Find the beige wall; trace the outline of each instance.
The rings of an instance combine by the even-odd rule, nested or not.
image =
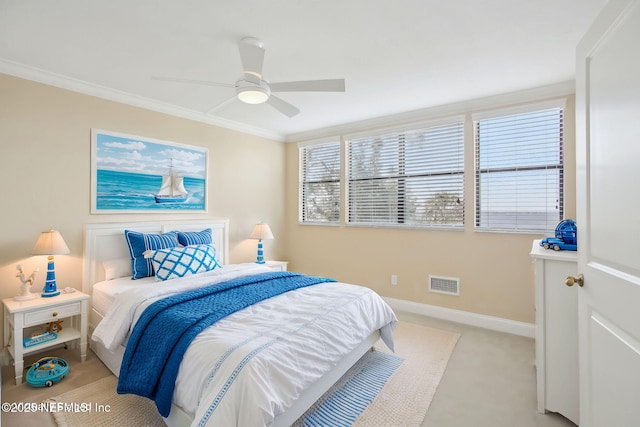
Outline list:
[[[0,298],[10,297],[17,294],[20,284],[16,276],[16,264],[22,263],[28,275],[37,266],[41,268],[33,289],[41,290],[45,278],[46,257],[29,255],[41,231],[51,228],[60,230],[72,253],[56,257],[56,273],[59,288],[69,286],[81,289],[83,238],[83,224],[95,222],[135,221],[183,218],[225,217],[230,219],[230,262],[252,262],[256,255],[256,241],[247,239],[255,223],[263,220],[269,223],[276,237],[284,233],[284,179],[285,144],[262,138],[89,96],[0,74],[0,181],[2,185],[2,199],[0,213]],[[90,128],[97,128],[209,148],[209,169],[208,214],[162,214],[90,215]],[[265,249],[270,257],[281,258],[283,240],[265,241]]]
[[[476,232],[473,228],[473,160],[473,139],[470,113],[477,112],[460,110],[451,114],[466,114],[465,160],[465,231],[407,230],[338,226],[299,225],[298,220],[298,144],[287,145],[286,230],[286,255],[290,263],[290,269],[308,273],[333,277],[339,280],[369,286],[384,296],[530,323],[535,322],[533,265],[529,256],[532,240],[544,236],[528,234]],[[567,98],[565,131],[566,157],[566,196],[565,205],[567,218],[575,218],[575,173],[574,96]],[[460,278],[460,297],[428,292],[427,278],[429,274]],[[398,278],[398,285],[391,286],[391,277],[394,273]],[[430,118],[426,113],[425,120]]]
[[[475,232],[473,228],[473,162],[466,161],[466,225],[464,231],[403,230],[338,226],[298,225],[298,149],[295,143],[287,144],[93,97],[0,74],[0,146],[2,150],[0,173],[4,189],[0,220],[0,297],[15,296],[19,286],[14,265],[21,263],[29,273],[36,265],[41,268],[36,287],[42,287],[46,265],[45,257],[32,257],[30,253],[40,231],[53,227],[61,231],[72,253],[55,259],[59,286],[81,287],[83,223],[95,222],[158,220],[169,218],[169,214],[90,215],[90,128],[96,128],[207,147],[210,155],[209,210],[208,214],[180,214],[180,218],[226,217],[231,219],[230,262],[252,261],[255,256],[255,241],[246,239],[256,221],[264,220],[271,225],[277,239],[265,242],[267,258],[289,260],[291,270],[334,277],[340,280],[369,286],[384,296],[532,323],[534,319],[533,267],[528,254],[532,240],[542,235]],[[569,96],[566,111],[566,216],[575,218],[574,98]],[[455,297],[428,292],[426,277],[430,274],[461,278],[461,296]],[[472,138],[468,131],[466,156],[472,156]],[[398,275],[398,286],[389,285],[391,274]],[[467,116],[472,111],[456,111]]]

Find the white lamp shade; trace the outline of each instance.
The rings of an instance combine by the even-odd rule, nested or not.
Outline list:
[[[61,235],[57,230],[47,230],[49,231],[42,232],[37,241],[33,250],[33,255],[50,255],[69,254],[70,250]]]
[[[256,224],[249,238],[252,239],[262,240],[269,239],[273,239],[274,236],[268,224],[262,223],[258,223],[260,224]]]

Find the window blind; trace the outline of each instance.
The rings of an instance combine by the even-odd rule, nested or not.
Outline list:
[[[318,145],[305,146],[299,149],[300,155],[301,175],[299,220],[303,222],[318,223],[340,223],[340,195],[341,191],[340,183],[341,168],[340,141]]]
[[[396,131],[385,134],[356,137],[348,140],[348,180],[347,195],[348,205],[347,224],[358,225],[425,227],[433,226],[446,227],[463,227],[464,137],[463,121],[456,122],[406,131]]]
[[[564,205],[563,117],[563,108],[552,108],[541,110],[493,117],[474,121],[475,131],[475,182],[476,188],[475,225],[477,229],[534,232],[550,232],[564,216]]]

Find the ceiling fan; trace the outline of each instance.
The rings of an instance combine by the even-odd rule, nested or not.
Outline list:
[[[271,83],[262,78],[262,70],[265,51],[261,40],[251,37],[245,37],[239,41],[239,51],[243,69],[243,75],[233,84],[220,83],[207,81],[167,77],[152,77],[152,79],[168,81],[235,88],[236,94],[215,107],[208,112],[217,111],[229,102],[238,99],[248,104],[256,104],[267,103],[288,117],[292,117],[300,113],[299,109],[278,97],[274,96],[272,92],[297,92],[306,91],[345,92],[345,79],[332,79]]]

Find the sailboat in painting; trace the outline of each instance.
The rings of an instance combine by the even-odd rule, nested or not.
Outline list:
[[[169,168],[169,172],[167,175],[163,175],[162,179],[162,183],[158,193],[154,196],[156,203],[181,203],[186,201],[188,197],[188,193],[184,186],[183,181],[184,177],[174,173],[173,169],[172,158]]]

